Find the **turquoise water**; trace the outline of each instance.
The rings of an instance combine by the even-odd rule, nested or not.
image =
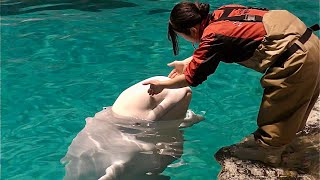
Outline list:
[[[181,39],[181,51],[178,57],[172,56],[171,43],[165,38],[169,11],[177,1],[165,0],[109,1],[104,2],[98,0],[85,3],[69,3],[73,1],[52,1],[48,3],[44,1],[31,1],[25,5],[4,0],[1,5],[1,129],[1,179],[63,179],[64,169],[60,162],[72,140],[84,126],[86,117],[92,116],[104,106],[110,106],[123,90],[141,80],[155,75],[166,75],[172,70],[165,65],[175,59],[182,59],[191,55],[193,48],[190,44]],[[197,113],[204,112],[206,120],[184,131],[184,154],[175,166],[169,167],[162,173],[174,179],[215,179],[221,167],[213,158],[213,154],[220,148],[237,142],[256,128],[256,119],[262,92],[259,82],[260,74],[235,64],[221,64],[216,72],[203,84],[193,90],[193,97],[190,108]],[[302,19],[308,26],[319,21],[319,5],[317,0],[292,1],[261,1],[253,0],[247,1],[234,1],[212,2],[212,8],[231,3],[240,3],[251,6],[260,6],[272,9],[287,9]]]

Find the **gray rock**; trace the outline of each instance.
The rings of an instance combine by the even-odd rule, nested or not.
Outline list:
[[[283,155],[281,166],[276,168],[267,165],[257,161],[241,160],[233,156],[233,151],[237,148],[238,144],[233,145],[221,148],[215,155],[216,159],[222,167],[218,177],[219,180],[276,180],[280,179],[287,180],[320,180],[320,170],[319,166],[320,158],[320,102],[319,98],[310,115],[304,130],[298,134],[296,139],[287,147]]]

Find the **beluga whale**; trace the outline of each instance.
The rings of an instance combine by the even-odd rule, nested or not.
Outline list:
[[[64,179],[69,180],[99,180],[154,179],[169,179],[166,176],[161,174],[168,166],[181,157],[183,153],[183,134],[181,129],[188,127],[203,120],[204,116],[196,114],[188,108],[192,97],[192,90],[188,87],[176,89],[165,89],[157,95],[151,96],[147,93],[149,86],[142,83],[152,79],[161,80],[167,80],[169,77],[161,76],[155,76],[139,82],[124,90],[115,101],[112,106],[106,107],[92,117],[86,118],[86,123],[84,127],[76,136],[72,141],[65,156],[60,160],[65,166],[65,174]]]

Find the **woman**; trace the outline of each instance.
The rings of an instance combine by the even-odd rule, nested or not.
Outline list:
[[[168,38],[172,42],[174,54],[178,54],[177,34],[192,43],[199,43],[199,47],[194,52],[192,56],[182,61],[174,61],[168,65],[175,67],[169,75],[171,79],[166,81],[149,81],[143,84],[151,86],[147,92],[151,95],[159,94],[164,88],[179,88],[187,86],[197,86],[207,79],[210,74],[214,73],[220,61],[227,63],[237,63],[265,74],[261,77],[261,84],[264,89],[262,100],[257,121],[258,128],[251,137],[245,139],[244,143],[252,148],[252,152],[248,150],[235,152],[237,156],[244,159],[258,160],[273,165],[278,165],[281,160],[281,155],[286,145],[292,141],[298,132],[304,128],[307,118],[319,95],[319,38],[311,31],[319,29],[319,24],[309,28],[295,16],[284,10],[269,10],[262,8],[255,8],[238,5],[228,5],[221,7],[209,14],[209,5],[201,3],[181,2],[172,9],[168,27]]]

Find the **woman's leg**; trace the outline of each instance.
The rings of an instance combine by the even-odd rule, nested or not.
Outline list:
[[[258,135],[263,142],[271,146],[278,147],[285,145],[291,142],[295,136],[295,134],[303,128],[310,112],[319,94],[319,65],[319,40],[314,34],[303,46],[301,51],[300,49],[286,61],[283,68],[279,67],[272,68],[261,80],[262,85],[265,89],[261,104],[257,124],[258,122],[259,129],[256,134]]]

